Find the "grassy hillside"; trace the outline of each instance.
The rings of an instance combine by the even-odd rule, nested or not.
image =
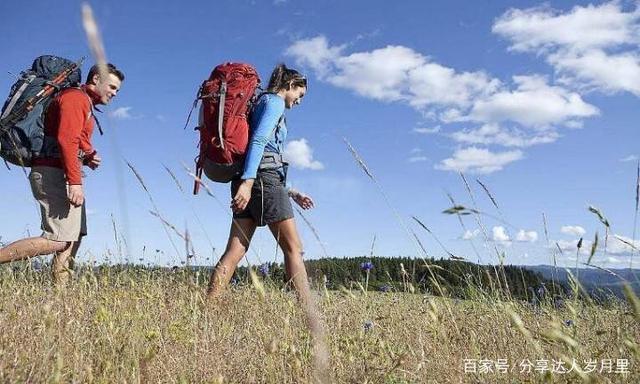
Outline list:
[[[203,285],[207,278],[198,272],[182,270],[171,272],[105,268],[97,272],[85,269],[66,290],[58,290],[51,286],[46,271],[39,272],[2,267],[0,273],[0,382],[166,383],[241,383],[260,382],[277,383],[310,382],[312,373],[311,338],[294,294],[276,288],[267,281],[263,292],[260,285],[238,284],[217,303],[205,302]],[[497,300],[478,293],[473,301],[398,292],[366,292],[360,289],[335,291],[316,290],[326,330],[330,361],[329,375],[335,382],[374,383],[581,382],[640,382],[638,363],[640,356],[640,305],[636,300],[634,308],[623,301],[605,308],[585,302],[567,302],[561,309],[544,304],[537,308],[518,301]]]

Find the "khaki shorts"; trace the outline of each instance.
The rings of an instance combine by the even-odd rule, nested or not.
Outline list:
[[[32,167],[29,177],[32,191],[34,197],[40,205],[41,213],[41,228],[43,231],[42,237],[52,240],[69,242],[78,241],[83,236],[87,235],[86,216],[86,209],[84,203],[78,207],[71,205],[68,199],[68,189],[64,172],[61,168],[43,166]]]

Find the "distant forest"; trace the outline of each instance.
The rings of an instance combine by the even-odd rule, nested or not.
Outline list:
[[[458,298],[471,298],[480,294],[508,296],[517,299],[531,301],[533,293],[544,285],[547,294],[559,294],[567,292],[566,286],[546,280],[542,274],[528,270],[524,267],[508,265],[503,266],[480,265],[469,262],[445,259],[416,259],[404,257],[357,257],[353,258],[327,258],[304,261],[312,285],[317,288],[324,286],[328,289],[333,290],[344,288],[351,289],[362,289],[382,291],[403,291],[441,295]],[[258,274],[278,284],[285,282],[285,272],[282,264],[266,263],[256,267]],[[246,267],[242,266],[236,271],[235,280],[245,280],[248,276]]]

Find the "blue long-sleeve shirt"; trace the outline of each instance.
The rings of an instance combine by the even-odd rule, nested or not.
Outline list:
[[[285,105],[284,99],[275,94],[263,94],[254,107],[250,119],[250,125],[251,129],[247,152],[242,179],[255,179],[264,151],[282,154],[284,142],[287,135],[287,130],[285,120],[280,118],[284,115]]]

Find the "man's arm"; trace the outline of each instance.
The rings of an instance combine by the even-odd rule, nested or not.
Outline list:
[[[81,170],[81,164],[78,158],[78,154],[80,147],[81,137],[87,117],[90,111],[90,106],[89,102],[84,95],[79,92],[69,92],[60,97],[59,102],[59,123],[57,135],[57,139],[61,155],[61,161],[67,180],[70,185],[82,185]]]
[[[78,92],[69,92],[59,97],[59,124],[58,128],[57,139],[60,150],[62,166],[66,176],[69,185],[68,196],[70,203],[76,206],[82,205],[84,201],[84,195],[82,185],[81,163],[78,158],[82,133],[84,129],[87,117],[90,111],[90,101],[85,98],[84,95]]]

